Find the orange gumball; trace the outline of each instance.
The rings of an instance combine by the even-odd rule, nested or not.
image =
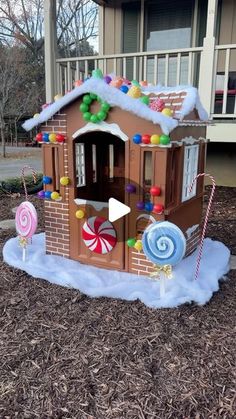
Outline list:
[[[82,85],[83,83],[83,81],[81,80],[76,80],[74,83],[74,87],[77,87]]]

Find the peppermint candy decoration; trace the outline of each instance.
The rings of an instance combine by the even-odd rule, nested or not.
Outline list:
[[[155,99],[150,103],[149,107],[151,107],[149,108],[155,111],[160,112],[165,108],[165,103],[162,99],[158,98],[159,99]]]
[[[174,224],[167,221],[162,222],[156,222],[150,225],[144,232],[142,240],[143,250],[147,258],[155,264],[160,265],[170,264],[171,265],[175,265],[181,261],[185,254],[186,250],[186,240],[184,235],[182,231]]]
[[[31,238],[35,232],[37,228],[37,221],[38,223],[37,213],[35,208],[33,204],[27,201],[25,201],[18,206],[16,213],[15,220],[16,230],[20,237],[27,239]]]
[[[98,216],[94,216],[89,218],[84,224],[82,230],[82,237],[85,244],[91,251],[100,254],[106,254],[110,252],[115,246],[117,241],[116,232],[112,224],[106,219]]]

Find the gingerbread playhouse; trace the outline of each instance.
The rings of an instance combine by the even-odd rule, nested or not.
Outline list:
[[[203,178],[199,179],[190,190],[191,183],[197,174],[204,171],[206,150],[205,128],[207,116],[200,103],[197,90],[192,87],[161,88],[160,86],[138,86],[123,80],[115,84],[115,77],[100,78],[95,75],[65,95],[43,109],[41,113],[24,124],[24,129],[29,130],[37,126],[40,130],[36,138],[42,144],[44,179],[44,190],[38,195],[45,200],[45,218],[46,252],[50,254],[59,255],[90,265],[145,275],[153,272],[153,263],[147,259],[141,245],[142,236],[150,223],[168,221],[176,225],[184,234],[186,241],[185,255],[190,254],[196,247],[199,241],[202,212]],[[130,207],[130,213],[114,222],[109,221],[108,202],[111,197]]]

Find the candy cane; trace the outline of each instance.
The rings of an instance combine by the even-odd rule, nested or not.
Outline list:
[[[30,166],[25,166],[23,168],[22,167],[21,176],[24,188],[25,193],[25,197],[28,202],[28,196],[26,184],[25,177],[25,170],[28,169],[32,171],[32,174],[35,185],[37,181],[37,176],[35,170]]]
[[[207,173],[199,173],[193,180],[190,186],[189,191],[190,193],[192,189],[195,182],[199,177],[206,176],[210,178],[212,182],[212,188],[210,197],[206,213],[203,227],[202,232],[199,250],[197,260],[197,262],[195,274],[195,280],[198,278],[200,265],[201,260],[202,256],[203,244],[205,236],[208,220],[214,194],[216,185],[214,177]]]

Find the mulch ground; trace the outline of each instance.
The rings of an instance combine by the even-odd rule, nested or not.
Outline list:
[[[206,306],[184,305],[177,309],[151,310],[139,302],[129,302],[105,298],[91,299],[77,291],[60,287],[33,278],[21,271],[12,268],[0,261],[0,276],[1,280],[0,347],[1,378],[0,389],[0,418],[15,418],[108,419],[113,418],[136,419],[168,418],[199,419],[236,418],[235,351],[236,309],[236,271],[229,272],[227,281],[221,283],[220,291],[216,293]],[[207,235],[224,242],[236,255],[236,188],[217,188],[214,204]],[[22,198],[1,196],[0,219],[12,218],[11,208],[22,202]],[[40,214],[39,232],[43,230],[42,201],[32,198]],[[1,247],[8,238],[15,235],[15,231],[1,232]]]

